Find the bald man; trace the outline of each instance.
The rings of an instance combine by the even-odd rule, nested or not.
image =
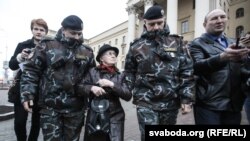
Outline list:
[[[232,124],[236,125],[240,124],[241,120],[241,112],[243,105],[244,99],[244,95],[241,89],[241,84],[242,78],[240,69],[242,60],[249,52],[249,50],[245,48],[241,49],[237,48],[237,47],[233,39],[229,39],[229,38],[225,36],[224,32],[227,22],[227,16],[225,12],[219,9],[215,9],[207,14],[204,19],[203,25],[206,31],[206,32],[199,37],[193,40],[190,45],[189,48],[192,57],[194,61],[194,72],[197,76],[196,95],[196,103],[194,106],[194,110],[195,124],[202,125],[206,124],[211,125],[221,125]]]

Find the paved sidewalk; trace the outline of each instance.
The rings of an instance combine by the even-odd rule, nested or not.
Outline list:
[[[124,141],[140,141],[140,135],[137,120],[136,114],[135,107],[131,102],[126,102],[122,101],[122,104],[124,108],[126,116],[125,121],[125,137]],[[8,120],[2,121],[0,121],[0,141],[16,141],[14,130],[14,120],[13,118]],[[177,120],[177,124],[180,125],[193,125],[194,123],[193,114],[191,111],[191,113],[184,115],[179,114]],[[6,89],[5,91],[0,90],[0,105],[11,104],[7,102],[7,93]],[[244,110],[242,113],[242,125],[248,124],[247,123],[246,116]],[[84,131],[84,127],[83,129],[80,137],[80,141],[84,140],[83,139]],[[29,131],[30,123],[30,114],[29,116],[27,128],[29,129],[26,131]],[[38,141],[43,141],[42,137],[42,133],[41,133]]]
[[[14,113],[13,106],[9,105],[0,105],[0,121],[8,120],[9,119],[13,118]]]
[[[125,141],[139,141],[140,139],[138,125],[135,110],[135,106],[131,104],[131,100],[130,102],[126,102],[122,101],[126,115],[125,128]],[[0,121],[0,141],[16,141],[16,139],[14,131],[14,120],[12,117],[11,119]],[[7,90],[0,90],[0,108],[4,105],[13,106],[13,104],[9,103],[7,99],[8,98],[7,94]],[[30,117],[31,117],[30,113],[29,116],[27,123],[27,131],[29,131],[31,121]],[[80,138],[80,141],[84,140],[83,139],[84,133],[84,127],[83,127]],[[42,134],[40,131],[40,135],[38,141],[43,141]]]
[[[8,95],[7,97],[8,88],[4,88],[4,90],[1,86],[0,93],[0,121],[8,120],[9,119],[13,118],[14,113],[13,104],[8,102]]]

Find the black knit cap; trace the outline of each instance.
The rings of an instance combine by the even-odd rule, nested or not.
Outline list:
[[[158,5],[156,5],[151,7],[146,11],[146,12],[143,17],[145,19],[150,20],[162,18],[164,15],[164,11],[162,7]]]
[[[83,30],[83,24],[82,20],[77,16],[75,15],[71,15],[67,17],[62,21],[61,25],[65,28],[68,28],[74,30]]]
[[[113,47],[107,44],[103,44],[105,45],[101,46],[101,48],[100,48],[96,57],[96,59],[99,63],[100,62],[100,58],[102,55],[104,53],[109,50],[114,50],[118,56],[119,52],[119,49],[117,47]]]

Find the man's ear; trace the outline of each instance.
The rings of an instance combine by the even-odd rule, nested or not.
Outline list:
[[[164,21],[164,28],[166,28],[166,21]]]
[[[146,20],[144,18],[144,25],[143,26],[145,30],[147,30],[146,25]]]
[[[206,27],[206,23],[204,21],[203,25],[204,29]]]

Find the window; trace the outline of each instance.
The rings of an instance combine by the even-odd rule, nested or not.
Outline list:
[[[98,51],[100,49],[100,45],[98,45]]]
[[[118,39],[115,39],[115,45],[119,44],[118,43]]]
[[[122,55],[126,54],[125,53],[125,47],[122,47]]]
[[[193,9],[195,9],[195,0],[193,0]]]
[[[122,44],[123,42],[125,45],[126,41],[126,36],[123,36],[122,40]]]
[[[111,45],[111,41],[109,41],[109,45]]]
[[[95,52],[95,47],[93,47],[93,51]]]
[[[236,37],[240,37],[244,32],[244,27],[242,26],[238,26],[236,29]]]
[[[180,24],[182,24],[181,27],[182,25],[181,33],[185,33],[189,31],[189,26],[188,21],[185,21]]]
[[[236,18],[239,18],[244,16],[244,8],[240,8],[236,10]]]
[[[223,8],[225,12],[226,10],[226,3],[224,1],[224,5]]]
[[[122,69],[126,68],[125,67],[125,61],[122,61]]]

